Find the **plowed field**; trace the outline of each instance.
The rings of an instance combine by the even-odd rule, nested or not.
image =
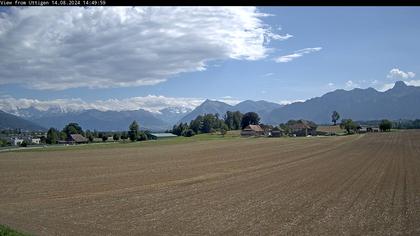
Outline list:
[[[5,224],[19,231],[40,235],[199,235],[207,234],[228,235],[288,235],[292,234],[325,235],[351,234],[388,235],[408,234],[420,236],[420,131],[404,131],[399,132],[333,137],[236,139],[221,141],[216,140],[170,145],[161,145],[131,148],[34,152],[20,152],[0,153],[0,224]]]

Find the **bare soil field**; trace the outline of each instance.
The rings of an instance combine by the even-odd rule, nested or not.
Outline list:
[[[420,235],[420,131],[399,132],[333,137],[234,139],[226,141],[213,140],[190,143],[129,148],[38,152],[13,152],[0,154],[0,224],[5,224],[17,230],[38,235],[249,235]]]

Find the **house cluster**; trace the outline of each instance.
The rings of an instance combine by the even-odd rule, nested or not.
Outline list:
[[[244,128],[241,132],[241,136],[245,137],[256,136],[279,137],[287,135],[292,136],[302,136],[317,135],[316,131],[317,125],[312,122],[304,120],[298,120],[297,122],[289,125],[287,125],[287,130],[283,129],[279,127],[274,127],[267,125],[249,125]]]
[[[362,125],[357,127],[357,132],[360,133],[378,132],[380,132],[380,129],[378,127],[366,126]]]

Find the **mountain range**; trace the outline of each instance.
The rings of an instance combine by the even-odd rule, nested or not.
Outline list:
[[[17,129],[33,131],[43,131],[46,129],[45,128],[33,122],[29,121],[17,116],[1,111],[0,112],[0,130],[11,129]]]
[[[420,101],[420,87],[408,86],[403,81],[397,81],[393,88],[384,92],[380,92],[372,88],[362,89],[357,88],[349,91],[340,89],[326,94],[320,97],[310,99],[304,102],[297,102],[272,111],[267,118],[267,123],[276,124],[286,122],[291,119],[305,119],[324,124],[331,123],[331,114],[335,109],[341,116],[341,118],[350,118],[354,120],[373,120],[388,119],[392,120],[405,119],[413,119],[420,118],[420,111],[419,107]]]
[[[228,111],[239,111],[243,113],[253,111],[259,114],[263,123],[275,125],[286,122],[291,119],[306,119],[321,124],[331,123],[331,114],[334,110],[338,111],[342,118],[350,118],[354,120],[379,120],[384,118],[393,120],[402,119],[420,119],[420,110],[418,106],[420,102],[420,87],[409,86],[400,81],[395,83],[394,87],[384,92],[380,92],[372,88],[362,89],[357,88],[349,91],[340,89],[327,93],[320,97],[313,98],[305,101],[285,105],[264,101],[253,101],[249,100],[233,105],[218,101],[206,100],[192,111],[184,108],[171,107],[160,110],[157,114],[141,109],[133,111],[102,111],[96,110],[70,111],[63,111],[59,109],[51,109],[42,111],[32,107],[24,109],[19,109],[10,114],[0,111],[0,129],[11,128],[19,128],[31,130],[53,127],[61,129],[69,122],[77,122],[85,129],[105,131],[118,130],[127,130],[130,123],[134,120],[138,121],[141,128],[156,131],[161,131],[171,128],[173,124],[181,122],[188,122],[203,114],[218,113],[221,117]]]
[[[258,101],[254,101],[248,100],[241,102],[233,106],[219,101],[213,101],[207,99],[200,105],[181,119],[179,122],[185,122],[189,123],[190,121],[195,119],[198,115],[209,114],[214,114],[218,113],[221,117],[228,111],[239,111],[242,113],[250,112],[252,111],[258,113],[262,117],[261,121],[265,123],[265,119],[270,112],[275,109],[280,108],[284,105],[279,104],[271,102],[264,101],[262,100]]]

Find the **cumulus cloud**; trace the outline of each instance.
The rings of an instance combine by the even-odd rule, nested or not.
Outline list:
[[[398,68],[392,68],[387,75],[387,78],[394,79],[407,79],[416,77],[414,72],[405,72],[401,70]]]
[[[91,109],[94,109],[102,111],[122,111],[143,109],[155,113],[159,113],[159,111],[165,108],[178,108],[178,110],[188,111],[200,105],[206,99],[199,98],[167,97],[163,96],[149,95],[148,96],[138,97],[133,97],[122,99],[116,99],[98,100],[90,102],[85,101],[79,98],[67,99],[40,100],[36,99],[20,98],[19,99],[8,96],[1,97],[0,102],[0,110],[12,113],[17,114],[20,109],[34,108],[41,111],[46,111],[50,109],[62,112],[74,112]],[[220,101],[233,105],[234,105],[242,101],[240,100],[228,96],[218,99],[213,99]]]
[[[80,87],[101,88],[152,85],[163,82],[180,73],[206,70],[208,61],[229,59],[244,60],[258,60],[266,57],[271,50],[268,46],[269,40],[285,40],[293,36],[288,34],[282,35],[276,34],[262,19],[268,15],[260,12],[254,7],[96,7],[84,8],[80,7],[66,8],[53,7],[55,8],[12,8],[6,13],[0,11],[0,84],[22,84],[31,88],[60,90]]]
[[[314,48],[307,48],[295,51],[294,53],[287,55],[281,56],[275,59],[276,62],[280,63],[284,63],[289,62],[295,59],[303,56],[303,55],[315,52],[322,50],[322,47],[316,47]]]

